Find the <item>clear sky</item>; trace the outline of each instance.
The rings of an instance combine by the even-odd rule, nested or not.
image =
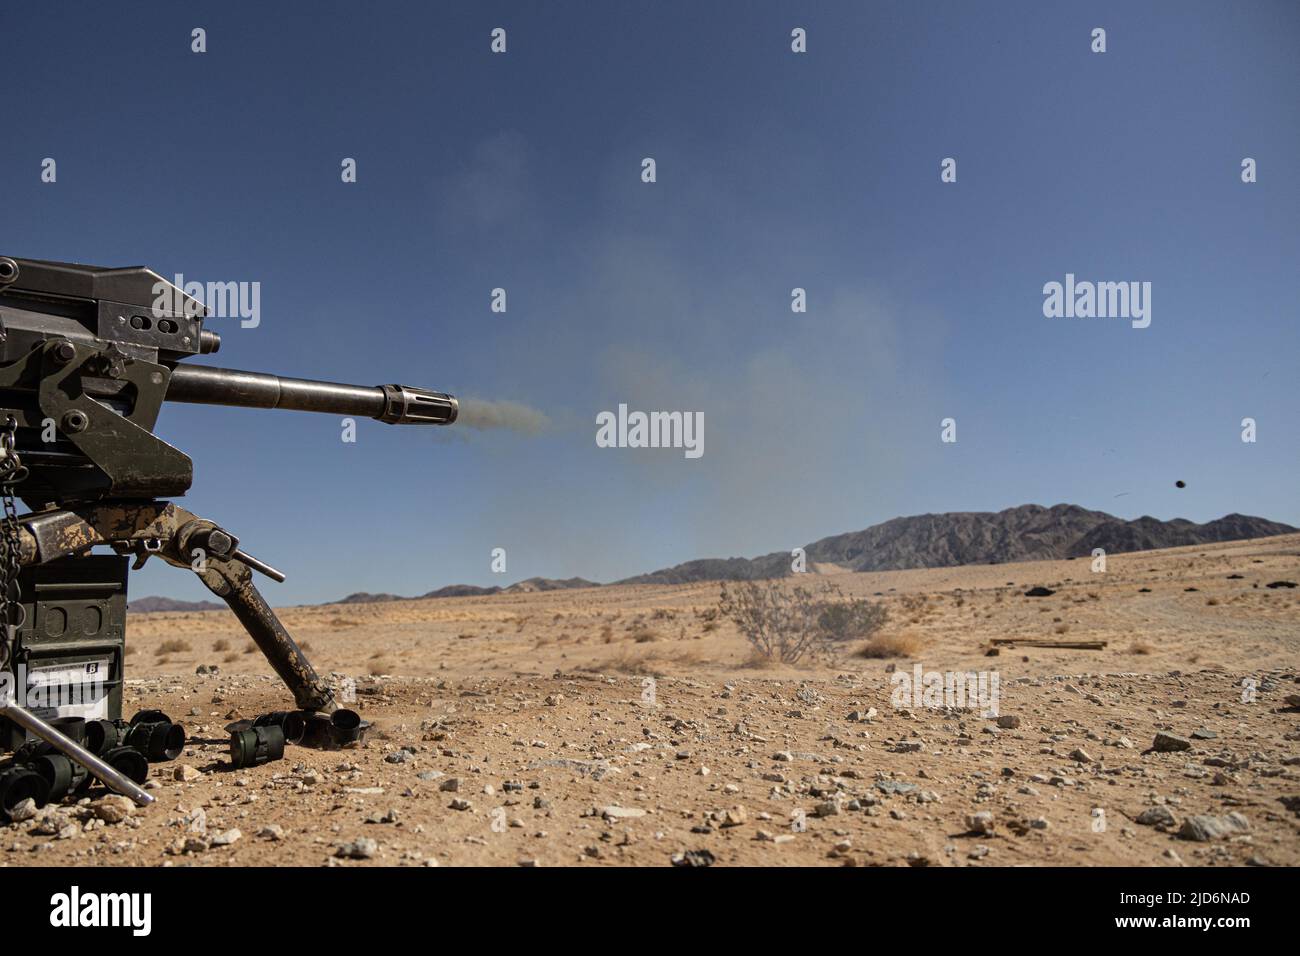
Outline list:
[[[213,320],[225,341],[213,364],[367,384],[401,382],[535,407],[551,420],[539,435],[397,428],[362,420],[356,444],[343,444],[337,417],[169,405],[158,430],[195,459],[196,479],[185,505],[240,534],[248,550],[291,575],[265,588],[272,603],[316,602],[361,590],[415,594],[453,582],[505,584],[533,575],[611,580],[697,557],[762,554],[906,514],[1069,502],[1129,517],[1212,519],[1234,510],[1300,525],[1300,170],[1300,3],[835,3],[800,3],[9,3],[0,18],[0,75],[6,95],[0,138],[0,254],[152,268],[192,280],[261,282],[260,326]],[[1151,323],[1044,317],[1042,286],[1070,272],[1082,280],[1151,282]],[[704,451],[597,448],[595,415],[618,407],[703,412]],[[134,595],[208,596],[190,575],[158,565],[135,576]],[[489,51],[492,28],[507,29],[507,53]],[[807,54],[790,51],[792,28],[807,29]],[[507,289],[507,313],[489,310],[492,288]],[[791,312],[792,288],[807,289],[808,312]],[[939,181],[943,158],[957,159],[957,182]],[[192,28],[206,29],[207,53],[191,53]],[[343,158],[357,159],[358,182],[341,182]],[[1241,442],[1242,418],[1257,419],[1257,442]],[[1256,159],[1258,182],[1241,182],[1242,158]],[[940,421],[956,419],[957,442],[940,442]],[[1091,53],[1093,27],[1106,28],[1106,53]],[[656,159],[657,182],[641,182],[642,158]],[[57,160],[57,183],[40,181],[44,158]],[[507,549],[506,574],[489,569],[496,547]]]

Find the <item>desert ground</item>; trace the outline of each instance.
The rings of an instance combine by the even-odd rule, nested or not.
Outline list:
[[[227,612],[132,615],[125,714],[158,707],[185,724],[192,740],[179,760],[150,767],[154,806],[129,811],[99,790],[76,806],[52,807],[0,831],[0,865],[761,865],[1080,865],[1199,866],[1300,864],[1300,709],[1285,699],[1300,693],[1300,590],[1267,584],[1300,580],[1300,534],[1260,540],[1110,556],[1102,574],[1087,559],[876,573],[817,568],[802,583],[834,582],[846,593],[886,604],[890,621],[869,645],[842,646],[833,658],[781,665],[759,659],[729,621],[716,615],[718,585],[626,586],[376,604],[284,608],[281,617],[322,673],[357,692],[354,707],[376,725],[367,744],[334,752],[288,746],[283,760],[239,771],[227,763],[227,722],[293,706],[262,657]],[[919,664],[926,671],[997,672],[999,720],[973,709],[893,704],[891,679]],[[1103,650],[1002,646],[989,657],[994,639],[1106,642]],[[1174,750],[1151,750],[1158,734],[1172,735]],[[1025,597],[1033,585],[1055,590],[1049,597]]]

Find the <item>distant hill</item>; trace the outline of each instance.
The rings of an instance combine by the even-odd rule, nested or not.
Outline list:
[[[1182,518],[1163,521],[1147,516],[1129,520],[1072,505],[1060,504],[1050,507],[1024,505],[997,512],[958,512],[900,517],[862,530],[824,538],[803,547],[810,571],[820,564],[856,571],[878,571],[1070,558],[1090,555],[1096,547],[1113,554],[1279,535],[1300,531],[1286,524],[1234,513],[1200,525]],[[700,559],[615,582],[621,584],[670,584],[783,577],[792,573],[790,552],[780,551],[753,558],[722,558]],[[357,592],[333,603],[350,604],[535,592],[603,586],[584,578],[554,579],[533,577],[505,587],[452,584],[412,598],[386,593]],[[132,612],[215,610],[225,605],[147,597],[129,604]]]
[[[407,600],[404,596],[386,593],[379,593],[357,592],[337,601],[328,603],[347,604],[378,603],[385,602]]]
[[[385,593],[374,594],[365,592],[358,592],[334,603],[345,604],[374,603],[396,601],[491,595],[501,593],[524,593],[601,586],[597,583],[580,578],[554,579],[535,577],[505,587],[497,586],[479,586],[464,584],[448,585],[412,598]]]
[[[157,596],[150,596],[135,600],[129,601],[128,610],[133,613],[149,613],[160,612],[224,610],[227,605],[208,601],[183,601]]]
[[[804,547],[809,564],[827,563],[855,571],[877,571],[1069,558],[1088,555],[1097,547],[1110,554],[1269,536],[1297,532],[1293,526],[1235,513],[1201,525],[1182,519],[1163,521],[1146,516],[1129,521],[1073,505],[1024,505],[998,512],[957,512],[896,518],[863,530],[827,537]],[[740,580],[785,576],[792,573],[790,553],[776,552],[751,559],[737,558],[696,560],[617,582],[633,584],[674,584],[716,580]]]
[[[463,584],[445,586],[436,590],[424,593],[420,598],[436,598],[490,595],[502,592],[502,588],[498,586],[485,587]]]
[[[576,577],[568,579],[552,579],[536,577],[518,582],[503,589],[504,593],[522,593],[594,587],[601,586],[595,582]]]

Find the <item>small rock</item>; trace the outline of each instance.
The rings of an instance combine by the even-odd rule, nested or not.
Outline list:
[[[38,811],[33,798],[25,798],[8,811],[9,819],[15,822],[24,822],[33,819],[37,816]]]
[[[360,838],[353,842],[340,845],[336,849],[335,856],[348,859],[372,859],[376,854],[379,846],[375,840],[367,838]]]
[[[613,805],[602,808],[600,815],[606,819],[610,820],[625,819],[632,819],[645,816],[647,811],[639,808],[627,808]]]
[[[1173,814],[1166,806],[1157,805],[1145,810],[1136,817],[1136,822],[1142,825],[1160,827],[1172,827],[1177,822]]]
[[[231,828],[231,829],[218,833],[211,837],[209,841],[211,846],[226,846],[231,845],[242,838],[242,832],[237,828]]]
[[[747,823],[747,811],[743,806],[737,805],[737,806],[721,811],[719,815],[719,825],[724,828],[739,826]]]
[[[108,795],[95,802],[92,806],[96,817],[110,824],[119,823],[127,818],[132,812],[135,804],[129,798],[119,795]]]
[[[672,865],[680,867],[709,867],[716,861],[714,855],[707,849],[700,850],[680,851],[672,855],[671,859]]]
[[[1159,732],[1155,736],[1151,749],[1156,752],[1172,752],[1190,750],[1191,742],[1184,738],[1164,732]]]
[[[1177,835],[1184,839],[1199,842],[1207,842],[1248,830],[1250,825],[1243,815],[1234,811],[1224,816],[1202,815],[1187,817]]]

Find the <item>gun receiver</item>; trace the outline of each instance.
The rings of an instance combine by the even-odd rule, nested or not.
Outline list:
[[[368,417],[390,424],[449,424],[457,420],[458,400],[446,393],[399,385],[365,387],[180,363],[192,355],[217,353],[221,336],[203,327],[207,312],[202,304],[143,266],[118,269],[0,256],[0,425],[8,414],[15,420],[17,449],[28,472],[20,494],[33,507],[117,498],[146,499],[183,495],[192,482],[192,460],[153,433],[163,401],[259,408],[274,408]]]

